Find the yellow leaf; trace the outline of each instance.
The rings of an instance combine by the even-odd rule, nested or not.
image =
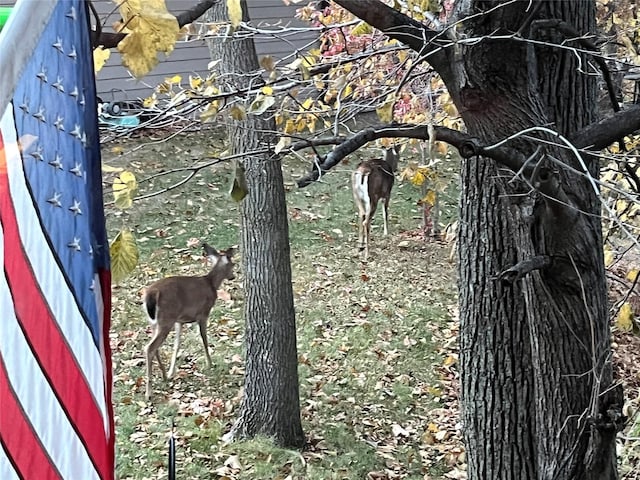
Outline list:
[[[105,49],[101,46],[98,46],[93,52],[94,68],[95,72],[99,72],[109,58],[111,53],[110,49]]]
[[[416,186],[420,186],[424,183],[425,179],[425,178],[424,174],[420,171],[416,171],[414,175],[410,178],[411,183]]]
[[[134,195],[137,188],[137,184],[134,174],[128,171],[124,171],[115,179],[112,187],[116,206],[123,209],[130,208],[132,205]]]
[[[189,83],[191,88],[195,90],[201,87],[203,83],[203,79],[201,77],[197,76],[191,76],[190,74],[189,79]]]
[[[158,64],[157,53],[162,52],[168,55],[173,51],[179,30],[179,26],[175,17],[168,12],[164,0],[128,0],[123,2],[118,0],[119,10],[128,34],[117,46],[118,50],[122,55],[122,63],[137,78],[144,76]]]
[[[240,121],[246,119],[246,113],[243,107],[242,107],[238,105],[234,105],[236,106],[232,107],[229,113],[234,120]]]
[[[611,251],[605,251],[604,256],[604,263],[606,267],[607,267],[613,263],[615,257],[613,252]]]
[[[265,71],[270,72],[274,70],[275,70],[275,62],[274,57],[268,55],[260,58],[260,62],[259,60],[260,65]]]
[[[218,101],[211,101],[207,106],[200,114],[200,120],[204,122],[208,122],[212,120],[218,113],[219,105]]]
[[[426,205],[434,206],[436,201],[436,192],[433,190],[429,190],[425,196],[423,197],[422,202],[428,204]]]
[[[156,106],[157,104],[157,96],[155,92],[151,95],[151,96],[144,99],[143,102],[143,106],[146,108],[152,108]]]
[[[285,148],[289,146],[291,143],[291,137],[287,136],[282,136],[275,147],[274,150],[275,153],[278,154]]]
[[[376,109],[376,112],[380,120],[385,123],[391,123],[393,119],[393,107],[395,102],[392,100],[387,100],[382,106]]]
[[[639,272],[638,269],[630,269],[626,276],[627,280],[632,281],[630,282],[635,282]]]
[[[373,29],[368,23],[364,22],[360,22],[357,26],[352,29],[351,34],[355,36],[358,36],[370,34],[373,32]]]
[[[312,98],[307,98],[301,105],[301,106],[304,111],[308,111],[313,105],[314,99]]]
[[[227,0],[227,7],[230,21],[231,25],[235,28],[239,26],[242,20],[242,10],[240,0]]]
[[[273,88],[270,86],[265,86],[261,88],[261,92],[265,95],[269,96],[273,94]]]
[[[116,284],[128,276],[135,268],[138,262],[138,251],[134,236],[129,229],[124,229],[119,232],[116,237],[110,245],[111,269],[112,279]]]
[[[120,167],[114,167],[103,163],[102,166],[102,171],[106,173],[112,173],[121,172],[124,170]],[[115,148],[111,150],[113,151]]]
[[[169,84],[180,84],[182,79],[180,75],[175,75],[171,77],[166,77],[164,81]]]
[[[628,332],[632,331],[633,327],[633,317],[634,319],[633,311],[631,306],[627,301],[621,307],[615,322],[616,326],[620,329],[624,331]]]
[[[444,360],[443,365],[446,366],[450,366],[456,363],[457,361],[457,360],[456,356],[452,355],[448,355],[446,359]]]
[[[294,120],[292,119],[287,119],[283,132],[288,135],[294,133],[296,130],[296,125]]]
[[[307,125],[306,118],[302,117],[304,116],[299,116],[296,121],[296,132],[298,133],[302,132],[306,129]]]

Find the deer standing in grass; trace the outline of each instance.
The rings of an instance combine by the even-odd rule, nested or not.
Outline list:
[[[175,276],[162,279],[145,288],[143,299],[143,306],[153,327],[153,337],[145,349],[147,374],[146,398],[150,400],[152,385],[152,362],[155,355],[164,379],[171,378],[174,374],[182,327],[182,324],[197,322],[204,347],[208,368],[211,364],[206,329],[209,314],[217,298],[217,291],[224,280],[234,280],[232,256],[233,250],[217,252],[214,248],[203,244],[205,256],[212,262],[212,267],[208,274],[203,276]],[[174,349],[168,376],[160,358],[159,349],[175,325]]]
[[[364,252],[364,261],[368,259],[368,249],[371,221],[376,211],[379,200],[383,202],[383,209],[384,235],[388,235],[388,207],[391,191],[395,180],[394,175],[398,165],[399,154],[395,146],[384,150],[383,158],[366,160],[359,163],[352,175],[352,187],[353,195],[359,214],[358,220],[359,232],[359,249]]]

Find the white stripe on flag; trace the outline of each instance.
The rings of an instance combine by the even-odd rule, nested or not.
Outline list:
[[[69,422],[32,352],[19,325],[12,307],[13,301],[5,275],[0,275],[0,305],[10,306],[9,311],[4,311],[2,319],[2,335],[0,335],[0,349],[6,368],[9,381],[28,420],[63,479],[100,479],[90,459],[84,446]],[[4,265],[4,234],[0,223],[0,262]],[[1,475],[2,480],[8,477]]]
[[[9,460],[3,447],[0,444],[0,478],[3,480],[20,480],[20,479],[12,465]],[[0,243],[2,241],[0,238]]]
[[[84,376],[95,399],[104,421],[104,431],[109,433],[109,424],[105,398],[105,388],[102,358],[91,333],[85,322],[57,264],[39,224],[38,218],[25,183],[22,161],[16,138],[12,107],[11,103],[0,121],[0,127],[5,145],[8,177],[23,246],[32,266],[34,274],[38,281],[40,289]]]

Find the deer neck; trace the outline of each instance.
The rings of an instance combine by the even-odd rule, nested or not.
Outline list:
[[[224,277],[222,276],[222,272],[217,271],[213,268],[206,276],[206,277],[214,292],[216,292],[219,288],[224,280]]]

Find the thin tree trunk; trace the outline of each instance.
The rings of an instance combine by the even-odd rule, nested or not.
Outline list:
[[[242,201],[241,249],[243,257],[245,300],[244,310],[245,320],[246,369],[243,399],[239,415],[231,433],[234,438],[250,438],[260,434],[269,437],[282,446],[299,447],[303,445],[304,439],[300,416],[297,365],[296,330],[291,274],[288,222],[280,158],[269,152],[244,157],[241,165],[244,170],[248,194]],[[252,37],[209,42],[212,59],[221,59],[218,71],[232,88],[245,88],[250,82],[251,74],[260,68]],[[231,121],[228,128],[231,149],[233,154],[257,150],[274,144],[275,120],[267,112],[260,116],[248,115],[245,120]],[[227,20],[226,3],[220,2],[210,10],[211,20]],[[242,0],[242,6],[246,21],[246,1]]]

